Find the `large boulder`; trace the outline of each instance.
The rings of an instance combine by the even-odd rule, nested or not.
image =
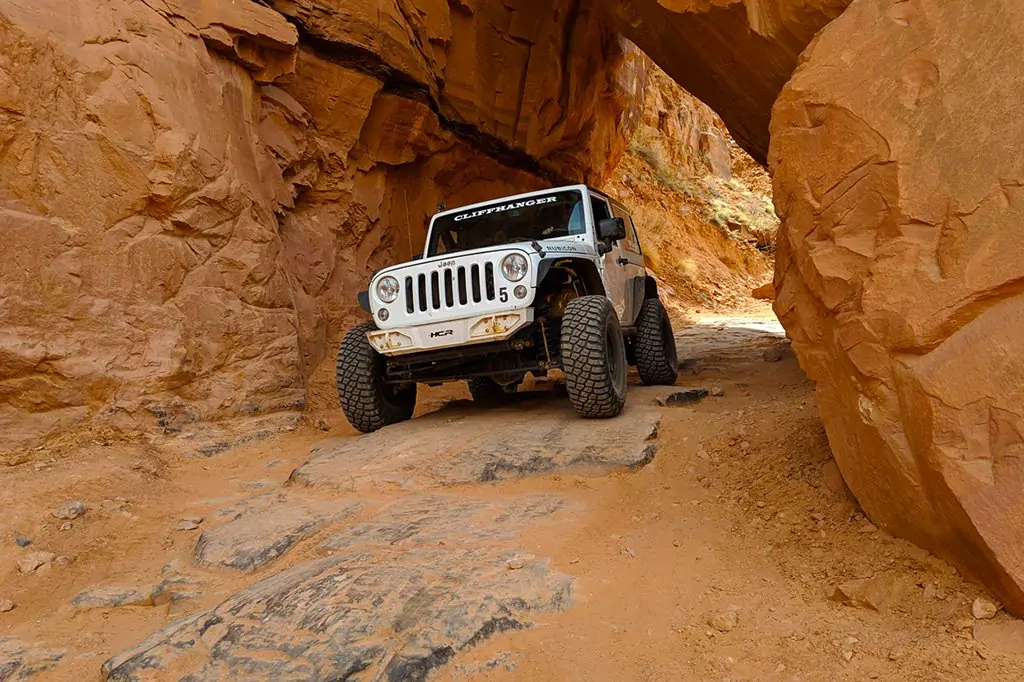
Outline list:
[[[1024,137],[1019,94],[1024,88],[1020,59],[1024,38],[1024,6],[1014,0],[961,3],[938,0],[859,0],[817,37],[775,106],[770,139],[776,205],[785,225],[779,237],[775,308],[793,340],[793,349],[817,386],[818,400],[834,454],[847,482],[875,524],[937,552],[996,591],[1010,610],[1024,615],[1024,360],[1020,352],[1024,321]]]

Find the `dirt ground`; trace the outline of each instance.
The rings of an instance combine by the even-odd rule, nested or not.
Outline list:
[[[448,494],[487,499],[546,493],[570,501],[549,521],[531,526],[516,543],[572,579],[572,604],[561,611],[534,611],[530,627],[490,632],[431,673],[431,679],[566,680],[1024,680],[1024,659],[998,653],[974,640],[971,604],[985,592],[940,560],[874,527],[861,513],[836,474],[813,402],[813,387],[802,374],[767,306],[758,304],[733,317],[703,317],[677,330],[684,371],[677,386],[721,393],[684,406],[662,408],[658,451],[652,462],[636,470],[587,475],[568,470],[447,489]],[[89,440],[38,453],[32,460],[0,471],[4,502],[0,515],[0,604],[10,599],[14,608],[0,614],[0,679],[24,679],[35,660],[38,680],[100,679],[100,664],[169,623],[212,608],[247,585],[318,555],[311,542],[301,542],[268,568],[254,573],[194,568],[192,556],[198,532],[217,523],[218,510],[276,494],[324,438],[355,439],[326,394],[314,396],[314,411],[290,431],[203,457],[192,443],[147,444]],[[166,604],[80,609],[70,604],[79,592],[101,584],[151,585],[181,573],[192,577],[196,595]],[[841,603],[831,598],[838,585],[873,578],[876,608]],[[444,410],[451,400],[466,397],[461,387],[421,393],[419,414]],[[22,573],[17,564],[35,550],[58,556],[34,572]],[[87,513],[68,522],[50,513],[69,500],[83,500]],[[5,648],[22,647],[20,673],[4,667]],[[202,517],[197,530],[174,530],[184,517]],[[381,503],[401,494],[388,490],[375,493]],[[649,393],[638,387],[630,400],[649,401]],[[331,490],[314,490],[317,499],[331,499]],[[178,679],[171,670],[153,679]],[[1011,620],[1000,612],[993,623]]]

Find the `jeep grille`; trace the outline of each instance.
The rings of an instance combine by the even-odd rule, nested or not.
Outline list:
[[[496,297],[494,277],[494,264],[489,262],[482,265],[477,264],[441,268],[428,273],[422,273],[404,278],[404,288],[407,313],[424,312],[431,310],[441,310],[466,305],[471,302],[494,301]]]

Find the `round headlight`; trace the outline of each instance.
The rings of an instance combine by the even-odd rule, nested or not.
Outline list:
[[[394,303],[397,299],[400,291],[400,286],[398,280],[394,277],[390,276],[386,276],[379,280],[376,286],[376,294],[379,300],[386,304]]]
[[[508,281],[517,282],[521,281],[528,274],[529,263],[526,257],[517,253],[513,253],[503,258],[501,262],[501,270],[503,275]]]

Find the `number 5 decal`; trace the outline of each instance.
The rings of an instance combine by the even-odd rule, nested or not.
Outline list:
[[[507,288],[502,287],[504,288],[500,288],[499,294],[500,302],[504,303],[508,302],[509,298]]]

